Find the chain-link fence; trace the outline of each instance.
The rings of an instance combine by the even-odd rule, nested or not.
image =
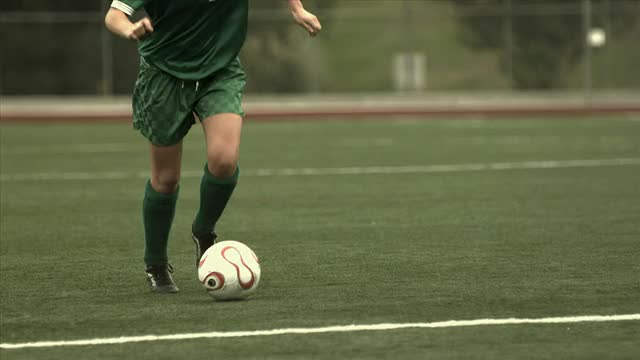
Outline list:
[[[472,1],[468,0],[433,1],[425,0],[308,0],[304,3],[319,15],[325,27],[320,37],[311,40],[293,24],[282,0],[253,0],[250,18],[250,33],[241,57],[249,76],[248,93],[334,93],[410,91],[414,92],[552,90],[583,91],[640,89],[640,0],[571,0],[561,1],[487,0]],[[109,95],[130,93],[136,74],[138,61],[135,44],[115,37],[106,30],[102,21],[110,2],[13,0],[2,2],[0,19],[1,93],[6,95],[51,94]]]

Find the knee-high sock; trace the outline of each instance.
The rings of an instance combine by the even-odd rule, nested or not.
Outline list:
[[[159,193],[152,187],[150,181],[147,181],[143,203],[143,215],[145,242],[144,260],[147,265],[158,265],[168,263],[167,247],[169,235],[175,213],[176,204],[178,196],[178,188],[174,193],[168,194]]]
[[[193,223],[193,230],[196,237],[204,237],[214,232],[215,226],[222,214],[236,186],[239,175],[239,166],[233,175],[228,178],[221,179],[210,173],[207,166],[205,166],[200,188],[200,206]]]

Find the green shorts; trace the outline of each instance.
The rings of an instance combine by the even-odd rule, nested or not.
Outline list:
[[[158,69],[140,57],[140,67],[133,94],[133,126],[154,145],[161,146],[170,146],[179,143],[188,132],[195,121],[194,112],[201,121],[210,116],[223,113],[232,113],[244,116],[241,104],[246,77],[238,58],[227,66],[209,77],[198,81],[184,81]]]

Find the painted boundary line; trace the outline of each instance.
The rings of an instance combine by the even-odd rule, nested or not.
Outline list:
[[[444,173],[486,171],[518,170],[537,169],[582,168],[614,166],[629,166],[640,165],[640,158],[616,158],[612,159],[566,160],[555,160],[466,164],[421,165],[409,166],[380,166],[358,167],[314,168],[293,168],[271,169],[260,169],[252,171],[243,171],[243,176],[258,177],[297,176],[322,176],[355,175],[398,174],[427,173]],[[0,174],[0,182],[23,181],[86,180],[113,180],[144,179],[148,178],[148,172],[64,172],[62,173],[33,173],[11,174]],[[199,171],[186,171],[182,173],[182,178],[199,178],[203,174]]]
[[[555,324],[593,322],[640,321],[640,314],[627,314],[606,316],[597,315],[591,316],[553,317],[531,319],[527,318],[486,319],[466,320],[455,320],[425,323],[387,323],[364,325],[351,325],[308,328],[289,328],[266,330],[247,331],[211,332],[189,333],[166,335],[150,335],[108,338],[101,338],[65,341],[47,341],[20,343],[0,343],[0,349],[13,349],[59,347],[102,345],[110,345],[141,342],[179,340],[186,340],[210,338],[225,338],[288,335],[299,334],[336,333],[367,331],[378,331],[423,328],[442,328],[503,325],[540,324]]]

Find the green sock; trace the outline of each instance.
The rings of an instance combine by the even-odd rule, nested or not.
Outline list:
[[[143,216],[145,239],[145,243],[144,260],[147,265],[158,265],[168,263],[167,248],[168,240],[171,227],[175,212],[176,204],[178,196],[178,188],[174,193],[168,194],[163,194],[156,191],[151,185],[150,181],[147,181],[143,203]]]
[[[239,175],[239,166],[230,178],[221,179],[216,177],[210,173],[207,166],[205,166],[204,173],[201,181],[200,192],[200,207],[193,223],[193,230],[196,237],[203,237],[214,232],[215,225],[222,214],[236,186]]]

